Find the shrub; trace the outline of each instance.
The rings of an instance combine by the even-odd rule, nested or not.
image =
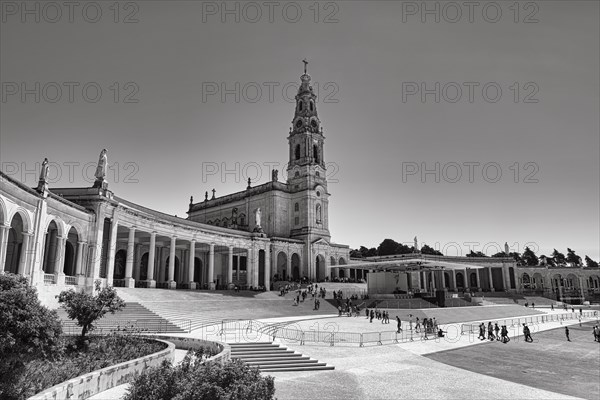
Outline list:
[[[26,364],[32,360],[55,357],[61,351],[61,342],[59,337],[62,332],[60,322],[56,313],[41,305],[37,296],[36,290],[30,286],[27,278],[19,275],[9,274],[0,274],[0,398],[5,399],[15,398],[18,387],[15,383],[24,372]]]
[[[167,400],[171,399],[182,400],[210,399],[215,400],[266,400],[273,399],[275,391],[274,384],[274,378],[261,376],[258,370],[247,366],[238,360],[229,361],[222,365],[218,363],[205,362],[204,358],[205,354],[201,351],[195,353],[189,352],[180,365],[173,367],[169,362],[165,362],[159,367],[150,368],[134,380],[123,400]]]

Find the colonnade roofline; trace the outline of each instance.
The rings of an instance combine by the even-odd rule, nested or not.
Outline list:
[[[441,261],[428,261],[417,258],[399,261],[397,260],[391,261],[369,262],[356,263],[351,260],[346,266],[351,268],[380,270],[394,270],[405,271],[425,269],[434,270],[453,270],[476,269],[482,269],[486,267],[470,264],[445,262]]]
[[[161,223],[170,222],[186,229],[190,229],[200,230],[200,233],[217,234],[224,234],[230,237],[237,237],[248,240],[254,238],[255,234],[248,232],[220,227],[210,225],[188,220],[184,218],[177,217],[148,208],[116,196],[114,196],[114,200],[122,207],[134,213],[140,213],[139,218],[149,218],[152,222]]]
[[[238,201],[256,195],[273,190],[285,192],[286,193],[290,193],[289,186],[285,183],[277,181],[270,181],[241,191],[202,201],[191,204],[187,213],[189,213],[224,204],[228,204],[234,201]]]
[[[351,260],[358,260],[366,262],[381,262],[389,260],[399,259],[414,258],[418,259],[440,261],[472,263],[512,263],[516,261],[511,257],[476,257],[435,255],[418,253],[408,253],[406,254],[399,254],[387,256],[378,256],[362,258],[351,258]]]

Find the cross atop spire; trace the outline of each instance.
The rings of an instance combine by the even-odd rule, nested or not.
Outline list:
[[[303,59],[304,67],[304,74],[307,74],[307,68],[308,60],[307,62],[306,58]]]

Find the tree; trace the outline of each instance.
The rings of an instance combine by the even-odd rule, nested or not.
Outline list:
[[[472,249],[469,254],[465,255],[468,257],[487,257],[487,255],[486,255],[480,251],[474,253]]]
[[[95,287],[96,295],[86,293],[82,290],[77,292],[72,289],[60,293],[58,297],[58,301],[65,309],[70,319],[77,320],[78,325],[82,327],[82,331],[79,343],[83,343],[86,334],[94,329],[94,322],[101,318],[109,312],[113,314],[125,307],[125,302],[117,295],[116,290],[112,287],[108,286],[104,288],[100,288],[100,281],[96,281]]]
[[[566,263],[566,259],[564,255],[556,250],[555,248],[552,254],[552,258],[553,258],[556,265],[563,265]]]
[[[349,251],[349,256],[352,258],[363,258],[363,255],[360,250],[356,249]]]
[[[378,255],[377,253],[377,249],[375,248],[371,248],[367,250],[366,257],[373,257]]]
[[[380,244],[378,248],[377,249],[377,255],[382,256],[398,254],[399,246],[400,248],[400,243],[398,243],[391,239],[384,239]]]
[[[599,266],[598,262],[597,262],[593,260],[588,256],[586,254],[585,259],[586,267],[591,268],[598,268]]]
[[[363,258],[368,257],[369,249],[364,246],[360,246],[359,250],[362,255]]]
[[[424,244],[420,250],[422,254],[437,255],[443,256],[443,255],[440,251],[436,250],[425,244]]]
[[[60,321],[56,313],[41,305],[35,289],[30,286],[26,277],[7,273],[0,276],[0,398],[12,398],[13,383],[18,381],[17,377],[23,372],[27,362],[37,358],[52,357],[60,352],[61,347],[60,336],[62,332]]]
[[[524,252],[522,256],[522,259],[527,266],[536,266],[540,263],[538,258],[532,250],[528,247],[526,247]]]
[[[573,250],[569,248],[567,248],[567,251],[566,262],[570,263],[574,266],[580,266],[581,264],[581,257],[577,256]]]

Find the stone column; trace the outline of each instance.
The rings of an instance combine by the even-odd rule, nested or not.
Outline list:
[[[65,281],[64,264],[65,244],[66,238],[57,235],[56,240],[56,247],[54,269],[54,273],[56,277],[56,285],[64,285]],[[23,249],[25,247],[25,235],[24,237]]]
[[[216,286],[214,282],[214,245],[212,242],[209,247],[208,274],[208,281],[209,289],[211,290],[215,290]]]
[[[271,259],[270,244],[265,250],[265,259],[264,278],[265,290],[268,291],[270,290],[271,268]],[[322,267],[325,268],[325,266]]]
[[[475,270],[477,282],[477,290],[479,293],[482,289],[481,287],[480,276],[480,269],[477,269]]]
[[[78,241],[77,244],[76,267],[77,285],[80,286],[85,284],[85,275],[83,269],[83,258],[84,248],[85,242],[81,241]]]
[[[113,284],[114,269],[116,249],[118,223],[113,221],[110,238],[110,242],[108,251],[107,268],[107,285],[112,286]]]
[[[582,301],[585,300],[584,286],[583,281],[583,277],[579,276],[578,277],[580,291],[580,295],[582,299]]]
[[[451,270],[453,271],[449,274],[450,278],[450,283],[452,291],[456,292],[457,291],[456,276],[456,270]]]
[[[194,281],[194,272],[195,245],[196,241],[193,238],[190,242],[189,252],[188,267],[188,277],[189,285],[190,289],[196,289],[198,285]]]
[[[129,230],[128,242],[127,244],[126,255],[125,278],[125,287],[131,288],[135,287],[135,281],[132,276],[133,268],[134,256],[135,234],[135,227],[131,227]]]
[[[469,269],[465,268],[463,273],[464,289],[465,291],[469,291],[470,293],[470,278],[468,275],[468,270]]]
[[[494,292],[495,290],[493,283],[493,280],[492,267],[488,267],[489,284],[491,292]]]
[[[156,282],[154,279],[155,257],[156,239],[156,231],[151,232],[149,248],[149,252],[147,270],[147,286],[150,288],[156,288]]]
[[[256,288],[258,286],[259,282],[259,253],[260,249],[254,249],[253,252],[253,267],[252,282],[252,286]]]
[[[228,258],[227,283],[229,285],[233,283],[233,246],[229,246]]]
[[[254,252],[252,248],[247,250],[246,271],[246,284],[247,286],[251,286],[253,285],[252,278],[253,274]]]
[[[510,281],[510,274],[509,270],[510,266],[506,267],[506,266],[504,263],[501,270],[502,271],[502,275],[503,281],[505,288],[506,291],[510,291],[511,290]]]
[[[176,236],[171,236],[170,251],[168,269],[168,280],[167,284],[169,289],[175,289],[176,287],[176,283],[174,280],[175,257],[176,257],[175,253],[176,247]]]
[[[18,270],[19,274],[23,274],[25,273],[25,269],[28,261],[29,251],[29,245],[30,239],[33,234],[32,234],[24,232],[22,233],[23,237],[23,240],[20,259]],[[63,275],[63,283],[64,281],[64,273]]]
[[[4,271],[5,267],[5,261],[6,257],[9,232],[10,227],[8,226],[1,225],[0,228],[0,273]]]

